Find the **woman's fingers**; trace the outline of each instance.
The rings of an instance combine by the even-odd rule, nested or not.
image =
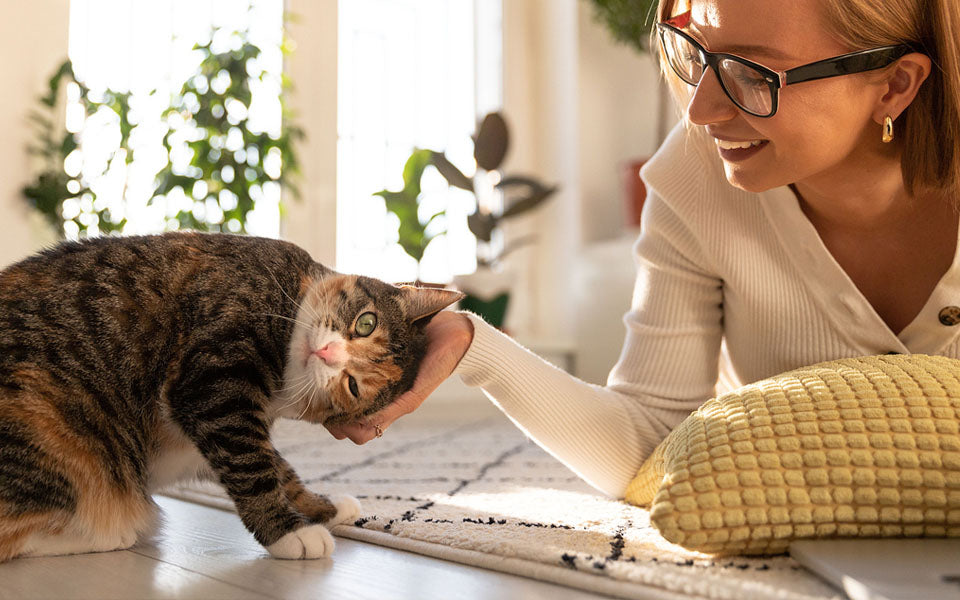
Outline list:
[[[411,390],[401,396],[378,412],[365,418],[359,422],[334,425],[326,427],[337,440],[348,438],[356,444],[363,444],[377,437],[378,429],[381,435],[394,421],[402,416],[414,411],[423,401],[426,397]]]

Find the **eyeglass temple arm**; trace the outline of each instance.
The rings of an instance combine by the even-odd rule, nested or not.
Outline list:
[[[783,73],[782,84],[785,85],[831,77],[868,71],[884,67],[912,50],[909,46],[902,45],[870,49],[816,62],[789,70]]]

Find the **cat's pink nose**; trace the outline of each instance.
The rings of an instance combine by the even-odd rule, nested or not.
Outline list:
[[[330,342],[313,353],[328,365],[338,365],[344,363],[346,358],[346,354],[343,342]]]

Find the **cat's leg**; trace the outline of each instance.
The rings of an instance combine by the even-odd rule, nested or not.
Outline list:
[[[346,495],[325,495],[316,493],[307,489],[293,469],[278,452],[276,459],[280,469],[281,484],[287,497],[300,512],[313,522],[323,523],[329,527],[356,519],[360,513],[360,504],[354,497]]]
[[[121,550],[130,548],[136,544],[138,537],[135,531],[129,530],[122,533],[116,533],[106,536],[92,536],[88,534],[73,533],[49,534],[39,533],[31,535],[25,540],[19,553],[21,557],[55,556]]]
[[[139,540],[151,536],[158,523],[154,503],[136,493],[118,490],[103,481],[96,483],[98,473],[86,473],[88,488],[77,490],[75,504],[50,510],[36,510],[17,516],[0,517],[0,562],[17,557],[53,556],[122,550],[134,546]]]
[[[209,355],[184,361],[192,367],[169,388],[167,396],[173,418],[202,454],[233,501],[243,523],[259,542],[275,557],[292,559],[328,557],[334,548],[333,537],[323,525],[313,524],[288,499],[281,483],[277,454],[269,439],[269,430],[263,409],[267,398],[258,382],[263,382],[263,375],[253,367],[246,369],[202,369],[199,364],[209,360]]]
[[[56,513],[46,511],[25,515],[14,515],[10,513],[9,507],[0,502],[0,563],[21,556],[29,539],[36,534],[58,527],[62,527],[65,516],[62,512]]]

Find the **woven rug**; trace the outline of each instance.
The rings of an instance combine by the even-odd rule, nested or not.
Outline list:
[[[526,438],[504,415],[492,411],[447,410],[442,416],[424,409],[395,423],[384,436],[363,446],[337,441],[320,426],[290,421],[278,421],[273,434],[274,442],[311,489],[327,493],[349,493],[362,502],[361,517],[354,523],[337,526],[333,534],[480,567],[543,580],[616,597],[667,599],[689,598],[806,600],[843,597],[788,557],[714,559],[665,542],[649,524],[647,511],[605,498],[573,475],[569,470]],[[167,489],[164,494],[229,510],[233,505],[218,485],[200,482]]]

